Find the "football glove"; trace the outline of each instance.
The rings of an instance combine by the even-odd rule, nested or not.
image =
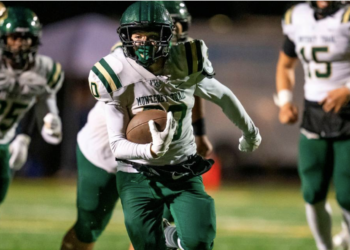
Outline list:
[[[58,144],[61,142],[62,138],[62,125],[61,120],[59,116],[51,113],[49,113],[43,118],[44,124],[41,133],[42,136],[47,143],[54,144]]]
[[[31,141],[31,139],[28,135],[22,134],[20,134],[16,136],[16,137],[12,142],[9,147],[9,149],[11,156],[9,162],[10,168],[13,170],[17,171],[21,169],[25,163],[27,159],[28,152],[28,148]]]
[[[151,148],[152,152],[156,154],[158,158],[162,156],[168,151],[170,143],[171,143],[176,130],[177,124],[171,112],[167,112],[167,122],[164,131],[160,132],[157,129],[153,120],[149,120],[149,125],[152,138],[152,143]]]
[[[256,150],[259,146],[261,142],[262,139],[259,132],[258,128],[256,128],[256,132],[252,135],[243,135],[239,140],[239,150],[243,152],[252,152]]]
[[[5,89],[8,91],[12,91],[13,87],[14,88],[16,80],[15,75],[12,71],[6,70],[2,70],[0,73],[0,90]]]

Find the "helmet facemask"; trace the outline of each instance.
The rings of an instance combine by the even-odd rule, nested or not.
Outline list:
[[[331,1],[328,3],[328,7],[324,8],[319,8],[317,4],[317,1],[309,1],[309,5],[314,9],[315,13],[323,17],[325,17],[333,14],[337,11],[338,11],[342,4],[343,4],[342,1]]]
[[[134,60],[139,64],[144,67],[148,67],[154,63],[158,58],[167,56],[171,47],[172,29],[169,25],[154,25],[150,26],[146,24],[147,25],[133,25],[121,26],[118,30],[119,35],[123,45],[124,54],[128,57]],[[136,41],[132,40],[132,34],[137,32],[155,32],[159,35],[159,39],[150,40],[144,41]]]
[[[3,58],[10,60],[13,65],[17,68],[22,69],[31,64],[34,63],[35,56],[37,52],[39,44],[39,38],[31,34],[25,33],[15,32],[17,33],[8,34],[1,37],[1,44],[0,46],[2,50],[2,54]],[[12,37],[15,40],[20,37],[24,40],[26,40],[27,45],[24,45],[18,48],[11,47],[8,43],[8,39]]]

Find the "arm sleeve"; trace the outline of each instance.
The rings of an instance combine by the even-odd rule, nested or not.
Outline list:
[[[285,36],[285,38],[282,49],[284,53],[290,57],[295,58],[297,57],[297,55],[295,51],[295,46],[294,42],[290,40],[288,36]]]
[[[249,116],[240,102],[230,89],[229,89],[214,78],[204,78],[197,86],[194,94],[198,96],[214,103],[221,107],[226,116],[242,131],[244,135],[248,135],[255,134],[257,129]]]
[[[112,102],[110,102],[105,104],[105,114],[107,123],[107,127],[109,136],[110,146],[115,158],[120,159],[131,160],[140,159],[144,159],[148,160],[153,158],[151,154],[151,143],[147,144],[139,144],[128,141],[125,137],[125,133],[127,125],[129,121],[129,117],[128,112],[125,108]]]
[[[42,96],[40,96],[37,100],[37,102],[34,107],[35,109],[35,114],[38,126],[41,128],[43,125],[43,120],[46,114],[51,113],[57,115],[59,114],[58,108],[56,102],[56,95],[52,93],[50,94],[46,94]]]
[[[33,107],[31,107],[29,111],[28,111],[20,122],[20,123],[17,129],[17,134],[25,134],[31,137],[33,135],[35,126],[35,106]]]

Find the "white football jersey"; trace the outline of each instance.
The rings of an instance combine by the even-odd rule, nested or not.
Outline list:
[[[195,40],[190,42],[180,43],[172,47],[164,66],[162,75],[156,76],[138,64],[134,60],[125,57],[122,48],[116,48],[113,52],[96,63],[90,72],[89,78],[90,90],[96,99],[105,103],[105,113],[110,145],[115,158],[126,159],[143,164],[156,165],[163,165],[176,164],[186,160],[188,156],[196,153],[196,147],[192,130],[191,110],[194,104],[194,94],[218,104],[229,118],[245,133],[254,133],[256,128],[240,103],[231,91],[213,78],[209,79],[205,77],[213,75],[214,71],[208,57],[207,48],[203,41]],[[159,109],[172,112],[178,124],[174,137],[166,154],[158,159],[153,158],[150,151],[151,144],[136,144],[125,139],[125,131],[130,119],[138,113],[148,109]],[[130,165],[123,162],[118,162],[118,171],[137,172]]]
[[[303,65],[305,80],[304,90],[306,100],[318,102],[324,99],[329,91],[344,86],[350,79],[350,24],[349,20],[350,14],[350,7],[348,6],[341,8],[335,13],[320,20],[315,20],[314,11],[307,3],[302,3],[294,6],[287,11],[282,21],[282,26],[284,34],[288,36],[290,40],[294,42],[297,55]]]
[[[0,66],[0,144],[9,143],[15,134],[15,130],[20,120],[24,115],[33,105],[37,101],[42,98],[47,98],[52,95],[55,95],[60,88],[64,77],[61,65],[50,58],[42,55],[37,55],[35,58],[35,64],[30,70],[24,71],[20,71],[14,70],[3,65]]]
[[[178,123],[178,127],[168,152],[162,158],[154,160],[149,154],[149,159],[137,159],[133,161],[145,164],[157,165],[174,164],[186,160],[188,156],[196,153],[196,148],[192,128],[191,111],[194,104],[194,92],[196,88],[196,84],[202,79],[200,76],[203,70],[209,74],[214,74],[214,71],[209,60],[207,58],[207,48],[202,41],[196,40],[191,42],[180,44],[171,48],[168,59],[164,67],[164,75],[160,76],[156,76],[151,73],[131,59],[125,57],[122,48],[118,48],[111,54],[100,60],[92,69],[89,77],[90,89],[95,98],[111,105],[117,105],[126,109],[127,114],[124,118],[125,128],[131,118],[139,112],[149,109],[160,109],[173,112],[174,116]],[[106,114],[108,129],[113,129],[114,124],[108,124],[108,119],[109,113]],[[109,138],[109,142],[113,141],[113,138]],[[123,165],[123,163],[118,162],[118,165]]]
[[[104,107],[105,103],[98,101],[95,105],[90,111],[88,115],[88,119],[86,125],[78,132],[77,140],[80,150],[89,161],[96,166],[105,170],[110,173],[116,173],[117,169],[117,162],[111,150],[109,143],[108,134],[105,115]]]

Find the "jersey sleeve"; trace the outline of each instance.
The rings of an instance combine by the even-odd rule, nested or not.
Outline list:
[[[120,79],[118,75],[122,70],[123,66],[113,55],[108,55],[95,64],[92,68],[90,72],[88,80],[89,80],[89,87],[92,94],[96,99],[102,101],[107,102],[112,100],[113,93],[123,88]]]
[[[251,134],[255,133],[257,129],[254,124],[252,120],[245,110],[242,104],[232,92],[231,90],[222,84],[214,78],[204,78],[197,86],[195,91],[195,95],[212,102],[220,106],[227,117],[245,134]]]
[[[282,18],[282,26],[283,34],[287,36],[290,40],[294,42],[294,27],[293,22],[295,11],[294,13],[295,6],[290,7],[285,13]]]
[[[46,74],[48,88],[51,93],[57,93],[58,91],[62,86],[62,84],[64,80],[64,72],[62,69],[62,68],[61,64],[51,59],[49,59],[47,64],[48,68],[47,75]]]

